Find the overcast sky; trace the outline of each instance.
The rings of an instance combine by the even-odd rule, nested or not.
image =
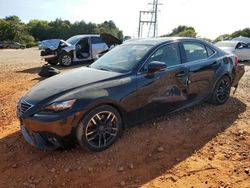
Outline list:
[[[0,18],[11,15],[16,15],[20,17],[22,21],[27,22],[32,19],[54,20],[57,18],[67,19],[73,22],[83,20],[87,22],[101,23],[106,20],[113,20],[118,27],[123,31],[124,35],[129,35],[133,37],[137,37],[138,28],[139,10],[150,10],[151,6],[147,3],[153,2],[153,0],[0,0]],[[160,8],[158,23],[158,35],[169,33],[171,30],[179,25],[193,26],[201,37],[207,37],[213,39],[219,35],[233,32],[250,26],[250,0],[159,0],[162,4]]]

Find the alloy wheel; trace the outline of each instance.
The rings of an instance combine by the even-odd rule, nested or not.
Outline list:
[[[69,66],[70,65],[72,61],[70,56],[68,55],[63,55],[62,60],[61,61],[64,66]]]
[[[85,132],[86,139],[88,143],[89,144],[93,147],[98,148],[103,148],[107,146],[115,140],[118,134],[119,124],[118,120],[115,114],[109,111],[103,111],[94,115],[89,121],[86,127]]]
[[[230,79],[228,77],[224,77],[220,80],[219,85],[217,89],[217,99],[218,99],[220,103],[224,103],[228,98],[230,94],[230,87],[231,89]]]

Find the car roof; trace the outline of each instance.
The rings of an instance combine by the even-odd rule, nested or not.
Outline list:
[[[71,37],[77,37],[81,38],[88,37],[100,37],[100,35],[86,34],[82,35],[76,35]]]
[[[198,41],[202,41],[199,39],[187,37],[160,37],[158,38],[141,38],[131,39],[124,42],[124,44],[139,44],[150,45],[154,45],[152,46],[158,45],[162,43],[170,42],[175,41],[182,41],[189,40]]]
[[[236,47],[236,45],[241,41],[224,40],[226,41],[220,41],[216,43],[215,42],[215,46],[218,46],[223,47],[224,44],[226,48],[226,46],[229,47]],[[231,46],[228,46],[229,45]]]
[[[234,41],[230,40],[226,40],[224,41],[219,41],[216,43],[230,43],[234,44],[235,43],[236,44],[240,42],[241,41],[235,41],[237,40]]]
[[[246,43],[250,43],[250,38],[241,36],[239,37],[233,38],[232,41],[238,41]]]

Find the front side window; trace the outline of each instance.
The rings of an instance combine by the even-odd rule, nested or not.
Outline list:
[[[195,61],[205,59],[208,57],[206,49],[204,45],[199,43],[191,42],[183,42],[183,46],[185,51],[187,62]]]
[[[151,55],[147,62],[142,69],[141,72],[145,72],[147,71],[147,67],[150,62],[155,61],[163,62],[165,63],[167,67],[172,66],[178,65],[181,64],[181,60],[179,48],[178,43],[171,43],[173,44],[168,44],[160,48]]]

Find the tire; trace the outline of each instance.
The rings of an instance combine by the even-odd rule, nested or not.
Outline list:
[[[72,58],[70,54],[66,52],[63,52],[59,57],[59,61],[61,65],[61,66],[66,67],[68,67],[72,65]]]
[[[92,151],[99,152],[104,150],[111,146],[120,136],[122,134],[123,128],[122,123],[122,119],[120,114],[116,109],[111,106],[107,105],[103,105],[95,108],[88,113],[81,121],[78,125],[76,131],[76,135],[79,145],[84,149],[90,150]]]
[[[225,103],[226,103],[230,96],[231,86],[231,79],[227,76],[225,75],[217,82],[213,92],[210,98],[209,102],[216,105],[221,105]]]

